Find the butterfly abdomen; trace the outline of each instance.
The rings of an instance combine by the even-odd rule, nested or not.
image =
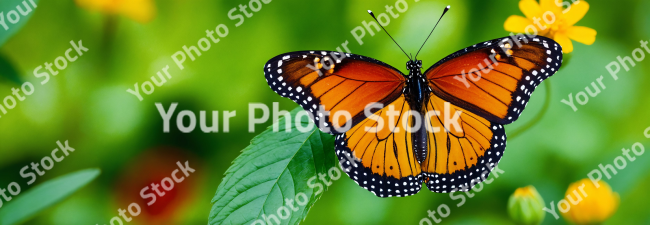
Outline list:
[[[420,129],[415,131],[411,134],[413,145],[413,150],[415,155],[418,162],[419,163],[421,163],[426,159],[428,150],[428,146],[427,131],[426,126],[425,124],[421,124],[421,125]],[[423,115],[425,115],[421,113],[417,116],[421,117],[418,119],[423,123],[425,121]],[[411,126],[414,126],[414,121],[411,121]]]

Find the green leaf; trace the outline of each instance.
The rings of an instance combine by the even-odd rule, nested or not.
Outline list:
[[[10,81],[14,82],[17,84],[21,84],[22,82],[19,76],[17,71],[10,61],[7,59],[5,55],[0,53],[0,77],[3,77]]]
[[[100,173],[100,169],[87,169],[74,172],[45,182],[24,193],[20,194],[9,202],[5,202],[5,206],[0,209],[0,225],[11,225],[20,223],[25,221],[31,217],[69,196],[96,178]]]
[[[295,119],[291,119],[291,129],[289,133],[285,131],[286,118],[282,117],[277,123],[279,129],[277,133],[272,130],[272,126],[252,140],[250,145],[244,149],[239,157],[234,160],[233,164],[226,172],[226,176],[220,184],[212,201],[213,205],[209,218],[209,225],[226,224],[250,224],[259,219],[264,221],[264,216],[271,217],[276,216],[281,224],[298,224],[305,218],[310,208],[322,194],[324,190],[317,194],[319,190],[328,188],[320,179],[311,180],[312,189],[308,183],[311,177],[315,177],[318,173],[327,174],[329,169],[338,167],[336,157],[334,153],[334,137],[317,129],[315,125],[307,132],[301,132],[296,129]],[[284,199],[294,199],[302,192],[309,200],[303,207],[294,201],[295,212],[288,208],[290,214],[288,218],[281,207],[290,207]],[[303,128],[314,123],[306,116],[302,116],[300,123]],[[290,118],[296,118],[297,113],[304,110],[296,107],[290,114]],[[283,220],[278,214],[279,209],[282,213]],[[305,198],[299,198],[303,204]],[[319,183],[323,188],[316,187]],[[270,220],[277,224],[276,220]]]
[[[0,3],[0,12],[3,12],[2,16],[7,27],[6,30],[4,26],[0,25],[0,47],[4,45],[8,39],[18,32],[27,22],[31,17],[33,15],[36,8],[33,7],[31,3],[32,2],[38,6],[38,0],[1,0]],[[22,12],[28,12],[24,17],[16,7],[21,7]],[[15,24],[11,23],[15,18],[19,18]],[[7,17],[11,17],[12,21]],[[25,2],[26,6],[22,4]],[[19,17],[13,16],[15,15]]]

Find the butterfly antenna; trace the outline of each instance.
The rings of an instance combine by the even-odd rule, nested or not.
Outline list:
[[[449,4],[444,10],[438,21],[434,27],[425,41],[422,45],[421,47],[416,54],[415,58],[417,59],[417,56],[422,48],[425,44],[435,29],[442,18],[445,14],[450,8]]]
[[[413,60],[412,59],[395,40],[386,30],[376,18],[374,14],[371,10],[368,10],[368,12],[379,25],[386,33],[394,42],[404,53],[409,59],[409,60]]]

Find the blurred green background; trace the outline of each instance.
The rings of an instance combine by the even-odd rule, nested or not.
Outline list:
[[[22,182],[23,192],[28,189],[18,172],[20,168],[49,154],[56,146],[56,140],[67,141],[77,150],[37,180],[33,186],[58,176],[84,168],[95,167],[103,169],[101,176],[85,188],[30,220],[25,224],[106,224],[120,209],[137,200],[145,205],[138,195],[141,188],[166,176],[176,167],[175,161],[188,161],[197,171],[165,198],[159,198],[154,207],[143,207],[143,214],[127,224],[206,224],[211,206],[210,202],[227,168],[254,136],[272,123],[258,125],[256,133],[248,133],[248,104],[280,102],[281,109],[292,110],[296,104],[275,94],[266,84],[261,68],[268,59],[282,53],[301,50],[333,50],[347,40],[351,52],[381,60],[405,72],[405,57],[385,34],[366,35],[363,46],[358,44],[349,32],[363,21],[373,20],[365,11],[385,12],[384,5],[394,5],[394,0],[366,1],[272,1],[238,27],[227,16],[229,10],[248,1],[154,1],[155,13],[150,22],[139,22],[122,13],[113,14],[81,7],[73,1],[42,0],[26,25],[0,48],[0,54],[13,65],[22,81],[31,81],[36,92],[0,118],[0,188],[14,181]],[[506,210],[508,198],[516,188],[534,184],[547,203],[561,200],[569,184],[583,178],[601,163],[609,163],[635,142],[650,143],[642,134],[650,124],[649,64],[647,59],[629,71],[619,73],[619,80],[613,81],[604,67],[618,56],[629,56],[640,40],[650,40],[650,1],[634,0],[611,1],[593,0],[589,12],[577,25],[590,27],[598,31],[596,42],[590,46],[574,42],[575,49],[568,64],[549,80],[553,84],[549,111],[540,123],[521,135],[508,141],[508,146],[499,167],[506,172],[458,209],[448,195],[424,191],[412,197],[382,199],[361,188],[345,176],[336,182],[313,207],[303,224],[416,224],[441,203],[451,206],[451,215],[442,222],[446,224],[510,224]],[[454,51],[479,42],[508,35],[502,25],[509,15],[522,15],[516,0],[498,1],[407,0],[410,9],[385,27],[407,52],[415,53],[446,5],[453,6],[418,57],[426,68]],[[650,224],[650,193],[646,191],[650,181],[650,156],[644,154],[608,182],[621,198],[620,207],[607,224]],[[162,121],[154,102],[160,102],[167,108],[171,102],[179,102],[178,110],[237,111],[237,116],[231,119],[229,133],[203,134],[199,128],[188,134],[179,133],[173,119],[171,133],[162,133]],[[193,62],[188,59],[182,72],[169,57],[185,45],[194,45],[209,30],[222,23],[228,26],[230,34]],[[64,54],[71,40],[82,40],[89,51],[44,85],[32,75],[33,69]],[[125,91],[136,83],[142,84],[168,63],[172,79],[141,101]],[[575,112],[559,101],[582,90],[602,74],[605,78],[606,89]],[[545,89],[540,87],[533,95],[526,111],[516,123],[505,127],[508,134],[536,116],[545,100]],[[21,85],[5,78],[0,78],[0,96],[11,95],[11,88]],[[548,213],[543,224],[564,224],[564,219],[556,220]]]

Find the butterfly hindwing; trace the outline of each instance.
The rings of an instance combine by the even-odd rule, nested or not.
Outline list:
[[[454,53],[446,57],[431,67],[424,73],[428,80],[434,94],[493,122],[500,124],[509,124],[517,119],[529,101],[531,94],[540,83],[555,73],[562,64],[562,50],[559,44],[551,39],[540,36],[519,36],[514,39],[510,37],[496,39],[477,44]]]
[[[359,123],[347,132],[336,136],[335,150],[343,169],[357,184],[380,197],[402,197],[416,194],[421,188],[422,180],[421,167],[417,160],[413,150],[412,132],[403,128],[402,124],[411,122],[409,112],[410,108],[403,95],[396,100]],[[388,111],[391,107],[401,115],[392,121],[388,117]]]
[[[368,57],[347,53],[327,51],[302,51],[288,53],[276,56],[267,62],[264,67],[264,71],[267,82],[273,91],[284,97],[289,98],[300,105],[314,116],[314,122],[321,128],[319,121],[324,120],[322,126],[332,128],[332,124],[338,127],[352,126],[364,119],[364,108],[369,104],[375,102],[387,104],[395,100],[400,96],[405,79],[400,71],[382,62]],[[335,114],[344,111],[349,112],[352,119],[348,121],[345,116],[339,116],[335,122],[332,118]],[[318,114],[318,108],[321,104],[325,110],[330,112],[330,116]],[[340,133],[333,129],[329,129],[329,133]]]
[[[490,121],[451,103],[445,101],[435,95],[431,95],[425,106],[425,111],[430,112],[424,119],[428,137],[429,152],[425,160],[421,163],[424,180],[429,190],[441,193],[446,193],[456,191],[467,191],[486,178],[502,157],[506,146],[506,138],[505,131],[502,125]],[[445,118],[449,119],[446,125]]]

